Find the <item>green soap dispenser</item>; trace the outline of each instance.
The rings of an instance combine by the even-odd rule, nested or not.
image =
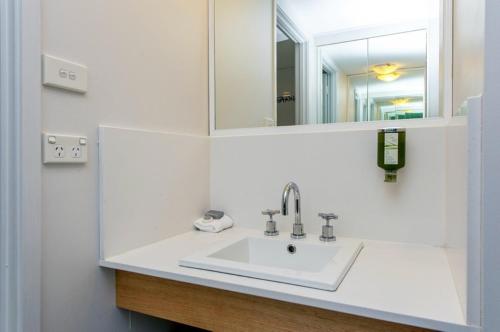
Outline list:
[[[385,182],[390,183],[397,183],[397,171],[405,166],[405,159],[406,153],[405,149],[406,145],[406,130],[401,128],[389,128],[385,129],[379,130],[378,135],[378,166],[386,171],[385,178]]]

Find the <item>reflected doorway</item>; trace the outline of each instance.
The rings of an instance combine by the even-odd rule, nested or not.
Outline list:
[[[297,115],[297,99],[296,95],[297,85],[297,81],[296,77],[297,73],[297,61],[296,57],[297,53],[298,43],[296,42],[278,27],[277,29],[276,44],[276,61],[277,75],[276,79],[277,91],[277,126],[292,126],[297,124],[296,113]]]
[[[321,121],[318,123],[335,123],[336,121],[337,92],[336,82],[337,84],[336,74],[335,70],[324,63],[322,71],[322,110]]]

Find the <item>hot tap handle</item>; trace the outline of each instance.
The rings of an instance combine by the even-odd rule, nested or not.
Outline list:
[[[267,209],[262,211],[262,215],[266,215],[269,216],[272,221],[274,215],[279,214],[280,214],[280,210],[275,210]]]
[[[266,224],[266,229],[264,233],[267,236],[275,236],[279,235],[279,231],[277,230],[277,226],[276,221],[273,220],[273,216],[280,213],[280,211],[278,210],[272,210],[268,209],[261,212],[263,213],[261,214],[269,216],[269,219]]]

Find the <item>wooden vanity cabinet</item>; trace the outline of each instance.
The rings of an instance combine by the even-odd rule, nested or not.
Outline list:
[[[293,331],[366,332],[389,332],[430,331],[425,329],[388,322],[296,304],[202,286],[122,271],[116,271],[116,304],[120,308],[211,331],[218,332],[226,331],[233,332],[246,331],[269,332]]]

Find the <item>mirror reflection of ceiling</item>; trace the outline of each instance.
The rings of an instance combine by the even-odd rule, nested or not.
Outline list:
[[[411,71],[403,72],[398,80],[391,82],[384,82],[377,80],[375,76],[371,75],[368,77],[360,77],[355,80],[351,80],[352,87],[356,90],[357,94],[364,97],[368,96],[371,98],[375,98],[401,96],[416,96],[422,94],[422,87],[425,86],[425,71],[421,70],[413,70]]]
[[[285,41],[289,39],[288,36],[287,37],[285,33],[283,33],[281,29],[277,29],[276,32],[276,42],[280,42]]]
[[[439,1],[435,0],[320,0],[278,0],[279,4],[291,18],[303,31],[313,36],[326,33],[338,32],[356,28],[365,27],[407,23],[411,22],[428,20],[437,18],[439,14]]]
[[[357,41],[335,44],[321,47],[321,52],[322,58],[328,62],[333,64],[347,76],[362,74],[373,70],[372,66],[387,63],[395,64],[400,68],[421,68],[426,66],[427,58],[427,32],[423,30],[401,34],[397,34]]]
[[[349,83],[358,96],[375,98],[418,96],[423,94],[422,89],[425,85],[425,71],[427,59],[427,34],[426,30],[416,31],[384,36],[367,39],[324,46],[320,48],[323,61],[336,69],[349,78]],[[374,72],[374,66],[389,63],[396,66],[398,78],[391,82],[380,80]]]

